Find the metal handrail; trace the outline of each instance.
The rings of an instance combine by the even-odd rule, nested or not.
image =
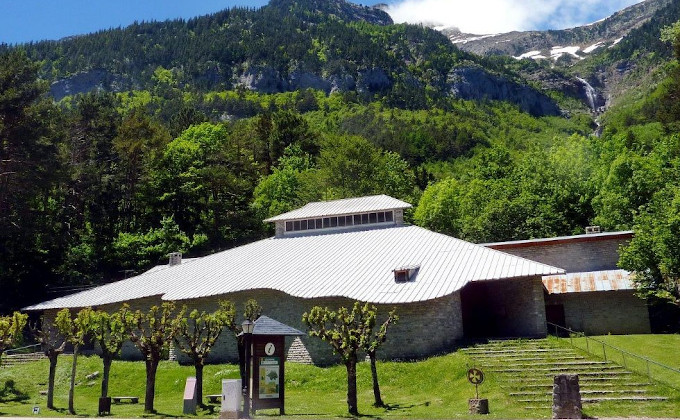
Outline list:
[[[42,345],[40,344],[32,344],[34,345],[30,345],[16,348],[10,349],[5,351],[5,354],[8,355],[17,353],[21,353],[20,350],[29,349],[29,348],[38,347],[38,348]]]
[[[680,375],[680,370],[663,364],[612,345],[600,340],[587,336],[584,332],[580,332],[549,322],[547,324],[555,329],[555,336],[559,339],[561,338],[557,332],[561,330],[569,334],[570,343],[572,347],[579,348],[573,344],[573,336],[579,336],[584,337],[586,342],[586,352],[597,357],[599,356],[590,350],[589,340],[593,341],[602,345],[603,357],[606,362],[607,360],[606,348],[608,347],[621,353],[623,361],[624,368],[629,369],[626,363],[626,356],[641,360],[646,363],[646,374],[650,380],[656,380],[674,388],[678,389],[677,385],[672,385],[654,378],[651,375],[650,365],[654,365],[666,370]]]

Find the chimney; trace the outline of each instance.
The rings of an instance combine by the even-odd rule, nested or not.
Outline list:
[[[599,226],[587,226],[586,229],[586,234],[594,234],[601,233],[601,227]]]
[[[182,261],[182,253],[180,252],[173,252],[169,254],[168,253],[169,259],[169,266],[171,266],[180,265]]]

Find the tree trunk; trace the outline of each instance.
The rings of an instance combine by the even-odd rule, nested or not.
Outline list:
[[[358,416],[357,397],[356,372],[356,362],[357,364],[356,356],[352,356],[349,360],[345,362],[347,373],[347,398],[348,410],[351,415]]]
[[[48,356],[49,360],[49,374],[48,381],[47,404],[48,409],[55,409],[53,402],[54,396],[54,388],[56,368],[58,359],[58,354],[51,354]]]
[[[110,370],[112,363],[112,358],[108,357],[103,357],[103,371],[101,387],[101,397],[108,397],[108,390]]]
[[[374,401],[375,399],[374,406],[379,407],[383,407],[384,403],[381,398],[381,396],[378,379],[376,364],[376,353],[377,352],[373,351],[368,353],[369,354],[371,369],[373,383]]]
[[[70,383],[68,399],[68,410],[71,415],[76,414],[74,408],[74,400],[75,380],[78,354],[79,350],[79,346],[75,344],[74,348]]]
[[[144,409],[146,413],[155,413],[154,407],[155,387],[156,373],[159,361],[157,360],[146,360],[146,382],[145,401],[145,405]]]
[[[196,388],[196,401],[199,406],[203,406],[203,397],[202,393],[203,389],[203,370],[204,366],[202,362],[195,362]]]

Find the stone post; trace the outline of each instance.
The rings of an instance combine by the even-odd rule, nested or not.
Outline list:
[[[552,415],[552,419],[582,419],[582,407],[579,382],[579,376],[576,374],[562,374],[554,376]]]

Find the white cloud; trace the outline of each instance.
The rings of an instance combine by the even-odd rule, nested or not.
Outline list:
[[[576,26],[594,22],[630,5],[637,3],[642,0],[471,0],[396,0],[388,5],[388,11],[395,22],[421,23],[445,26],[454,26],[467,33],[491,33],[550,28],[557,29]]]

